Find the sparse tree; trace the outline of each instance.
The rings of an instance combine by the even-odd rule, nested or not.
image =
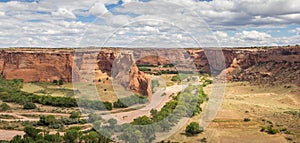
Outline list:
[[[80,118],[80,112],[74,111],[72,111],[70,117],[68,118],[76,119]]]
[[[187,126],[185,132],[186,130],[186,134],[193,135],[198,134],[204,131],[202,126],[201,128],[199,124],[200,123],[194,122],[191,123]]]
[[[8,104],[4,103],[3,102],[0,106],[0,110],[1,112],[6,111],[10,109],[10,106]]]
[[[35,109],[36,107],[37,106],[33,103],[31,102],[27,102],[29,103],[24,104],[23,109],[30,110],[31,109]]]
[[[58,85],[63,85],[64,83],[64,82],[61,78],[58,82]]]

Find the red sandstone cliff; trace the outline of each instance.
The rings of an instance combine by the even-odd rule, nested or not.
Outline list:
[[[70,49],[19,49],[4,49],[0,51],[0,67],[1,77],[8,79],[22,79],[26,82],[52,82],[53,80],[57,80],[62,79],[67,82],[72,82],[72,74],[75,81],[81,80],[85,80],[85,76],[90,77],[94,74],[95,70],[100,70],[111,76],[112,66],[118,52],[118,49],[104,49],[100,51],[88,51],[78,52],[74,50]],[[121,81],[119,83],[128,82],[128,88],[135,92],[145,95],[151,95],[151,93],[149,85],[149,81],[143,73],[138,71],[135,64],[133,62],[132,67],[130,74],[118,74],[121,76],[129,76],[128,81]]]
[[[51,82],[55,79],[63,79],[66,81],[71,81],[72,77],[72,71],[73,55],[72,51],[66,50],[55,51],[55,50],[28,51],[18,50],[2,50],[0,53],[0,68],[1,76],[7,79],[16,79],[14,78],[22,79],[26,82],[32,82],[36,81]]]
[[[125,53],[119,49],[103,49],[97,52],[76,52],[71,49],[4,49],[0,51],[0,69],[1,77],[8,79],[20,78],[27,82],[32,82],[36,81],[45,82],[50,82],[59,79],[63,79],[66,81],[72,81],[72,73],[74,79],[82,79],[80,71],[95,72],[89,69],[100,70],[113,77],[118,77],[119,83],[129,87],[133,91],[146,95],[151,95],[149,78],[147,79],[144,73],[140,72],[136,66],[135,61],[140,64],[151,64],[155,65],[159,64],[179,63],[184,60],[191,61],[194,63],[183,64],[183,69],[195,66],[199,70],[205,73],[210,73],[212,69],[222,75],[226,73],[226,78],[230,80],[239,81],[249,81],[255,83],[265,83],[279,81],[286,83],[296,83],[300,86],[300,46],[282,47],[266,49],[249,48],[241,49],[222,49],[223,55],[214,50],[192,49],[142,49],[126,50],[134,53],[128,54],[125,49]],[[122,65],[117,64],[116,70],[113,70],[113,66],[121,52],[121,58],[118,60],[131,61],[129,65]],[[220,66],[222,58],[217,58],[224,55],[224,67]],[[216,58],[207,57],[206,55],[214,55]],[[210,58],[211,64],[207,61]],[[111,72],[115,71],[115,75]],[[74,53],[75,57],[78,59],[74,59]],[[120,71],[121,73],[116,72]]]

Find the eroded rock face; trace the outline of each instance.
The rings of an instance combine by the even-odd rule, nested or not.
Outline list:
[[[72,71],[73,55],[72,51],[67,50],[57,51],[49,50],[34,51],[12,50],[2,50],[0,53],[0,65],[1,77],[8,79],[22,79],[26,82],[32,82],[36,81],[51,82],[54,80],[62,79],[68,82],[72,80]]]
[[[121,85],[126,88],[128,89],[128,88],[132,90],[142,94],[143,95],[151,95],[151,83],[149,79],[145,76],[143,72],[139,71],[138,67],[137,66],[132,51],[128,50],[129,51],[124,51],[120,52],[114,61],[113,64],[111,71],[111,75],[114,81],[115,85]]]
[[[72,82],[72,73],[73,75],[74,81],[92,81],[97,79],[90,79],[95,78],[93,73],[97,70],[100,70],[110,76],[112,76],[112,70],[113,64],[118,54],[118,49],[103,49],[99,51],[75,51],[71,49],[5,49],[0,52],[0,67],[1,77],[8,79],[22,79],[26,82],[52,82],[53,80],[57,80],[62,79],[67,82]],[[131,70],[127,73],[118,73],[118,77],[127,76],[127,80],[122,80],[122,78],[117,79],[121,84],[125,85],[134,92],[139,93],[143,95],[151,95],[151,89],[149,85],[149,79],[145,77],[143,73],[138,71],[138,69],[134,63],[132,63]],[[120,70],[125,66],[119,66]],[[124,60],[129,60],[125,58]]]
[[[226,69],[221,72],[218,76],[220,78],[226,78],[226,80],[237,81],[248,81],[254,84],[266,84],[273,85],[277,83],[294,83],[300,86],[300,46],[296,46],[292,47],[282,47],[266,49],[259,49],[255,48],[251,49],[222,49],[224,56]],[[192,50],[189,51],[194,58],[197,68],[201,70],[205,73],[209,73],[210,71],[209,64],[203,50],[196,51]]]
[[[222,58],[212,58],[205,55],[216,55],[212,57],[220,57],[220,53],[214,50],[192,49],[183,50],[169,49],[133,49],[123,52],[119,49],[109,48],[98,51],[87,51],[79,53],[72,49],[4,49],[0,51],[0,67],[1,77],[8,79],[24,79],[25,82],[51,82],[54,80],[62,79],[68,82],[72,81],[72,73],[74,80],[84,79],[81,72],[85,72],[87,75],[92,74],[95,70],[99,70],[119,80],[120,84],[134,91],[144,95],[151,95],[149,79],[143,73],[139,71],[135,63],[136,60],[140,64],[150,64],[157,65],[158,63],[165,64],[175,63],[183,59],[192,59],[194,65],[190,64],[190,68],[194,66],[200,71],[204,73],[210,73],[212,70],[217,72],[220,78],[225,78],[234,81],[249,81],[253,83],[268,83],[272,84],[278,81],[286,83],[295,83],[300,85],[300,46],[282,47],[266,49],[259,49],[255,48],[251,49],[222,49],[225,61],[222,62]],[[117,64],[116,70],[112,70],[116,59],[123,61],[130,61],[130,66],[125,64]],[[121,52],[121,57],[117,57]]]
[[[198,70],[203,73],[207,73],[211,74],[212,71],[216,73],[217,77],[225,80],[236,81],[250,81],[251,83],[262,84],[268,84],[272,85],[276,83],[294,83],[300,85],[300,69],[299,65],[300,61],[300,46],[292,46],[290,47],[277,47],[265,49],[261,48],[228,48],[222,50],[223,55],[220,55],[220,52],[218,50],[210,49],[202,50],[204,49],[188,49],[186,50],[189,55],[194,61],[194,63]],[[153,57],[149,56],[149,59],[145,58],[137,62],[140,64],[151,64],[156,65],[157,63],[166,64],[174,63],[178,58],[181,59],[186,57],[179,54],[172,49],[159,49],[154,51],[161,53],[153,55],[158,55],[162,58]],[[143,55],[143,52],[140,51],[139,55]],[[163,59],[167,57],[168,61]],[[220,58],[220,56],[224,56],[224,58]]]

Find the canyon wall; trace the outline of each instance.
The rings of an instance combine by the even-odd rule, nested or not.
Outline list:
[[[254,84],[266,84],[273,85],[277,83],[279,84],[286,83],[292,83],[300,85],[300,46],[294,46],[290,47],[263,48],[252,48],[230,49],[222,49],[224,55],[225,61],[224,63],[226,68],[217,76],[219,77],[226,76],[226,80],[237,81],[248,81]],[[203,50],[192,50],[188,52],[193,56],[196,65],[198,69],[205,73],[209,73],[211,68],[216,66],[210,66]]]
[[[58,80],[62,79],[66,82],[79,81],[90,81],[91,79],[85,79],[86,77],[91,78],[95,78],[94,74],[98,70],[102,71],[103,73],[107,73],[108,76],[111,76],[112,66],[118,54],[120,54],[117,49],[104,49],[100,51],[92,51],[86,50],[82,51],[78,51],[71,49],[36,49],[14,48],[12,49],[4,49],[0,51],[0,67],[1,77],[7,79],[22,79],[26,82],[51,82],[54,80]],[[150,81],[143,73],[139,72],[134,62],[131,66],[131,70],[126,73],[118,73],[119,77],[126,76],[128,77],[125,81],[120,78],[113,77],[116,82],[124,85],[128,85],[125,88],[144,95],[151,95]],[[92,79],[95,81],[99,79]],[[128,58],[123,60],[129,60]]]
[[[138,71],[136,64],[154,64],[152,65],[177,63],[181,60],[193,61],[193,64],[187,63],[183,69],[195,66],[201,73],[209,73],[216,70],[220,77],[225,74],[227,80],[238,81],[249,81],[255,83],[272,83],[278,81],[286,83],[295,83],[300,85],[300,46],[294,46],[292,47],[260,48],[229,48],[221,50],[225,60],[222,64],[225,66],[220,68],[220,55],[216,55],[221,53],[212,49],[208,50],[198,49],[129,49],[125,50],[114,48],[108,48],[97,51],[91,51],[77,52],[73,49],[45,49],[39,48],[35,49],[29,48],[2,49],[0,52],[0,71],[1,77],[8,79],[24,79],[25,82],[50,82],[61,79],[67,82],[72,82],[72,73],[75,80],[84,79],[79,71],[93,72],[99,70],[116,79],[121,84],[128,87],[134,91],[146,95],[151,95],[150,86],[150,79],[146,78],[143,72]],[[118,61],[130,61],[129,65],[116,63]],[[217,58],[210,58],[210,64],[208,61],[209,58],[205,55],[213,55]]]
[[[228,48],[222,49],[222,51],[214,49],[191,49],[181,50],[181,52],[171,49],[166,49],[137,51],[138,55],[141,55],[136,63],[141,65],[146,64],[158,65],[159,64],[176,64],[176,62],[184,58],[188,59],[192,59],[194,61],[194,65],[200,73],[205,73],[214,74],[218,78],[222,78],[226,80],[235,81],[248,81],[254,84],[268,84],[273,85],[277,83],[294,83],[300,86],[300,46],[295,46],[273,47],[250,48]]]

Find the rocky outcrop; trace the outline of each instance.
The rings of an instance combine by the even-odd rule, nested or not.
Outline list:
[[[260,49],[248,50],[244,49],[237,52],[227,51],[227,53],[233,53],[234,61],[226,70],[228,77],[226,79],[236,81],[248,81],[253,84],[258,84],[271,85],[285,83],[292,83],[300,85],[300,49],[299,45],[294,47],[283,47],[268,49]],[[229,54],[224,53],[225,57]]]
[[[226,80],[237,81],[248,81],[253,84],[260,84],[271,85],[285,83],[294,83],[300,86],[300,46],[294,46],[292,47],[277,47],[264,49],[260,48],[224,49],[222,50],[224,55],[225,61],[224,63],[226,68],[218,75],[219,78],[226,77]],[[205,73],[210,73],[210,68],[215,66],[210,66],[204,51],[202,50],[196,51],[192,50],[188,52],[194,57],[196,67]]]
[[[151,95],[151,83],[149,79],[145,76],[143,72],[139,71],[132,53],[132,51],[128,50],[129,51],[124,51],[120,52],[114,61],[113,64],[111,71],[111,75],[114,81],[115,85],[120,85],[128,89],[130,89],[137,92],[142,94],[143,95]]]

